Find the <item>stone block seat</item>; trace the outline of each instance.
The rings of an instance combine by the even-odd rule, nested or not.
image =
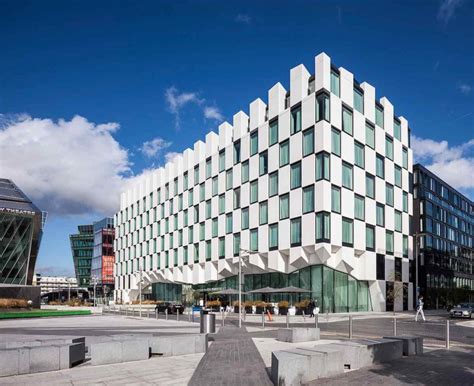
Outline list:
[[[404,335],[398,335],[396,336],[384,336],[385,339],[397,340],[401,340],[403,343],[403,356],[423,355],[423,337],[418,336]]]
[[[277,340],[284,342],[297,343],[320,340],[320,328],[311,328],[299,327],[297,328],[282,328],[278,330],[278,336]]]

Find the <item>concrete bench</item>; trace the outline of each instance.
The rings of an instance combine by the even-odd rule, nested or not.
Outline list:
[[[320,339],[320,328],[284,328],[278,330],[278,336],[277,340],[284,342],[297,343],[311,341],[315,341]]]
[[[351,369],[358,369],[362,367],[369,366],[375,363],[382,363],[401,358],[403,353],[403,343],[401,340],[383,339],[357,339],[359,340],[345,341],[347,342],[334,343],[330,345],[325,345],[325,347],[330,346],[341,348],[343,352],[343,359],[344,365]]]
[[[343,355],[342,350],[338,348],[334,348],[329,345],[324,345],[325,347],[298,348],[289,350],[276,351],[272,353],[271,374],[271,379],[275,385],[298,385],[325,377],[330,377],[344,372]]]
[[[406,335],[400,335],[398,336],[387,336],[383,339],[401,340],[403,343],[403,356],[423,355],[423,337]]]
[[[79,337],[75,338],[43,338],[27,341],[22,341],[0,342],[0,349],[6,349],[27,347],[46,346],[55,345],[59,345],[75,343],[85,343],[85,337]]]
[[[135,338],[137,339],[113,340],[104,342],[92,343],[90,345],[91,366],[135,361],[150,359],[150,351],[148,339],[144,338]]]
[[[59,370],[70,368],[75,365],[81,363],[85,360],[85,346],[83,342],[77,343],[69,343],[53,345],[43,345],[27,347],[21,347],[5,349],[0,350],[0,376],[7,376]]]
[[[149,345],[151,354],[166,356],[173,356],[197,353],[204,353],[207,351],[208,341],[207,334],[182,334],[184,335],[168,336],[160,336],[148,338]]]

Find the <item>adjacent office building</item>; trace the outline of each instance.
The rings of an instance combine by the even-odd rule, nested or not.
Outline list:
[[[0,285],[31,285],[33,280],[35,266],[40,246],[44,225],[46,218],[46,213],[38,209],[33,203],[18,187],[14,182],[8,179],[0,179]]]
[[[417,164],[414,168],[414,239],[418,252],[418,293],[424,296],[426,308],[433,308],[444,307],[467,301],[474,302],[474,255],[473,248],[474,226],[474,203],[421,165]]]
[[[62,276],[46,276],[36,273],[33,280],[33,285],[40,286],[41,290],[41,296],[52,292],[69,291],[73,290],[73,293],[76,293],[78,288],[77,282],[77,278]]]
[[[315,57],[315,73],[311,74],[302,64],[290,70],[289,91],[278,83],[269,90],[267,103],[258,98],[250,104],[249,115],[241,111],[234,115],[232,125],[226,122],[220,125],[218,133],[211,132],[164,167],[156,170],[132,189],[122,194],[120,210],[115,216],[115,299],[126,302],[137,299],[138,287],[152,286],[155,297],[163,301],[180,298],[182,284],[191,284],[195,289],[216,288],[238,288],[239,255],[243,255],[244,287],[246,291],[268,286],[279,288],[290,285],[310,290],[309,296],[317,299],[323,312],[338,312],[372,310],[411,309],[413,304],[413,285],[409,267],[413,256],[409,225],[412,212],[412,152],[410,148],[410,130],[406,119],[395,114],[393,106],[386,97],[377,100],[374,87],[367,83],[359,83],[348,70],[334,65],[325,53]]]
[[[113,268],[115,261],[115,257],[113,247],[114,238],[115,234],[113,222],[113,218],[105,218],[93,224],[94,238],[93,256],[91,264],[91,277],[96,286],[97,295],[102,296],[112,294],[114,285]]]
[[[94,245],[94,239],[93,224],[88,225],[78,225],[78,233],[70,235],[71,250],[73,259],[78,286],[81,288],[88,288],[91,284],[91,267]]]
[[[108,293],[112,291],[114,282],[113,277],[113,267],[115,259],[113,248],[114,233],[113,218],[108,217],[91,224],[78,226],[79,233],[70,235],[70,240],[76,275],[79,287],[92,289],[95,283],[99,295],[103,294],[103,289]]]

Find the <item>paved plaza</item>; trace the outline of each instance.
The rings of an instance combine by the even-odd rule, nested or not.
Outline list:
[[[0,385],[119,385],[183,385],[187,385],[196,367],[204,354],[193,354],[176,357],[154,357],[148,360],[97,366],[92,367],[86,364],[70,369],[51,372],[47,372],[0,378]]]
[[[220,328],[218,333],[214,337],[214,341],[200,362],[189,384],[191,386],[210,386],[227,385],[260,386],[273,385],[266,370],[266,366],[255,344],[244,327],[241,329],[237,326],[229,325]]]
[[[247,316],[245,329],[239,330],[236,324],[237,318],[231,314],[225,318],[223,328],[220,316],[217,321],[218,333],[211,337],[208,352],[204,354],[195,354],[176,357],[153,357],[149,360],[92,367],[87,363],[68,370],[0,378],[0,384],[46,384],[51,385],[116,384],[203,385],[270,385],[269,372],[272,351],[300,347],[306,347],[348,339],[347,315],[331,315],[327,320],[321,315],[319,323],[323,340],[318,342],[290,343],[276,341],[278,327],[285,325],[285,318],[279,317],[261,327],[261,316]],[[443,314],[429,316],[428,321],[415,323],[411,315],[398,315],[398,334],[413,334],[423,336],[425,340],[425,356],[405,358],[386,364],[349,372],[328,380],[319,380],[313,384],[444,384],[474,384],[474,321],[451,321],[451,350],[443,350],[446,319]],[[110,335],[171,335],[197,333],[199,329],[198,319],[193,323],[186,320],[144,318],[104,314],[97,314],[89,316],[11,320],[0,321],[0,341],[32,340],[36,338],[85,336],[88,343],[110,339]],[[386,313],[382,315],[360,315],[354,319],[354,337],[378,337],[392,333],[394,316]],[[310,325],[315,320],[294,316],[292,325]]]
[[[0,322],[0,340],[6,340],[17,341],[30,340],[41,337],[62,338],[84,336],[87,343],[96,342],[106,339],[111,335],[149,335],[151,334],[157,336],[195,333],[199,333],[199,324],[185,321],[168,320],[148,318],[144,318],[95,314],[90,316],[24,319],[19,319],[5,320]]]
[[[420,356],[406,357],[386,363],[380,364],[354,371],[349,371],[342,375],[325,379],[320,379],[307,384],[310,385],[329,385],[333,386],[352,385],[439,385],[473,386],[474,382],[474,351],[457,348],[454,350],[431,350]]]

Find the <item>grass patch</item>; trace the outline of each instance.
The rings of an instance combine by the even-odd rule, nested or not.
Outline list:
[[[92,310],[32,310],[30,311],[23,311],[15,312],[17,311],[9,312],[0,312],[0,319],[30,318],[45,317],[75,316],[76,315],[90,315]]]

